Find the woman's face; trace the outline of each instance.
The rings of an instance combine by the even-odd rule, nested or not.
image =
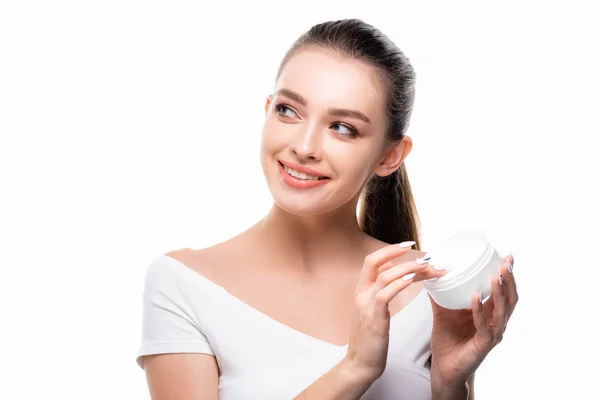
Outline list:
[[[396,155],[396,165],[381,164],[385,156],[383,147],[386,123],[385,114],[385,94],[373,68],[360,61],[343,56],[332,50],[312,46],[301,49],[289,60],[279,77],[274,94],[268,97],[266,104],[266,116],[261,143],[261,165],[274,200],[280,207],[294,214],[319,214],[331,211],[357,198],[361,189],[374,173],[386,175],[394,171],[410,149],[410,144],[401,148],[407,148],[406,154]],[[297,188],[286,181],[280,162],[292,163],[309,168],[327,177],[320,185],[307,188]]]

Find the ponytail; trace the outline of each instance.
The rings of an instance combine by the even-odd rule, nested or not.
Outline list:
[[[372,177],[363,190],[361,196],[363,200],[359,215],[359,225],[364,232],[377,239],[390,244],[411,240],[416,242],[414,249],[420,250],[420,223],[404,162],[394,173],[384,177],[376,175]]]

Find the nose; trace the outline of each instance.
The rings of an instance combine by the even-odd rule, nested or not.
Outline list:
[[[310,124],[312,125],[302,127],[297,134],[293,143],[292,144],[292,151],[301,159],[308,159],[319,160],[322,156],[322,136],[316,124]]]

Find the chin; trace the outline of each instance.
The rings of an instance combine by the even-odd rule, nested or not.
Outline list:
[[[317,216],[332,213],[348,204],[354,198],[350,194],[349,199],[342,198],[339,193],[331,197],[331,192],[327,193],[319,193],[315,192],[311,193],[296,193],[286,190],[286,188],[281,186],[286,184],[275,183],[275,188],[271,187],[271,195],[277,207],[291,214],[299,216]]]
[[[320,202],[319,198],[310,199],[305,196],[293,194],[294,193],[283,193],[279,190],[271,192],[274,203],[281,209],[291,214],[301,216],[313,216],[322,214],[328,212],[329,207],[325,207],[322,200]]]

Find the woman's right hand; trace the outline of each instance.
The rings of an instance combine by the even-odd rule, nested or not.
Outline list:
[[[409,252],[414,242],[405,242],[386,246],[366,256],[355,293],[355,303],[356,309],[351,331],[347,354],[345,360],[358,375],[364,379],[374,381],[379,378],[386,368],[389,341],[390,319],[389,303],[398,294],[414,282],[440,277],[444,275],[446,271],[440,271],[428,264],[428,259],[419,258],[415,260],[393,265],[391,261]]]

